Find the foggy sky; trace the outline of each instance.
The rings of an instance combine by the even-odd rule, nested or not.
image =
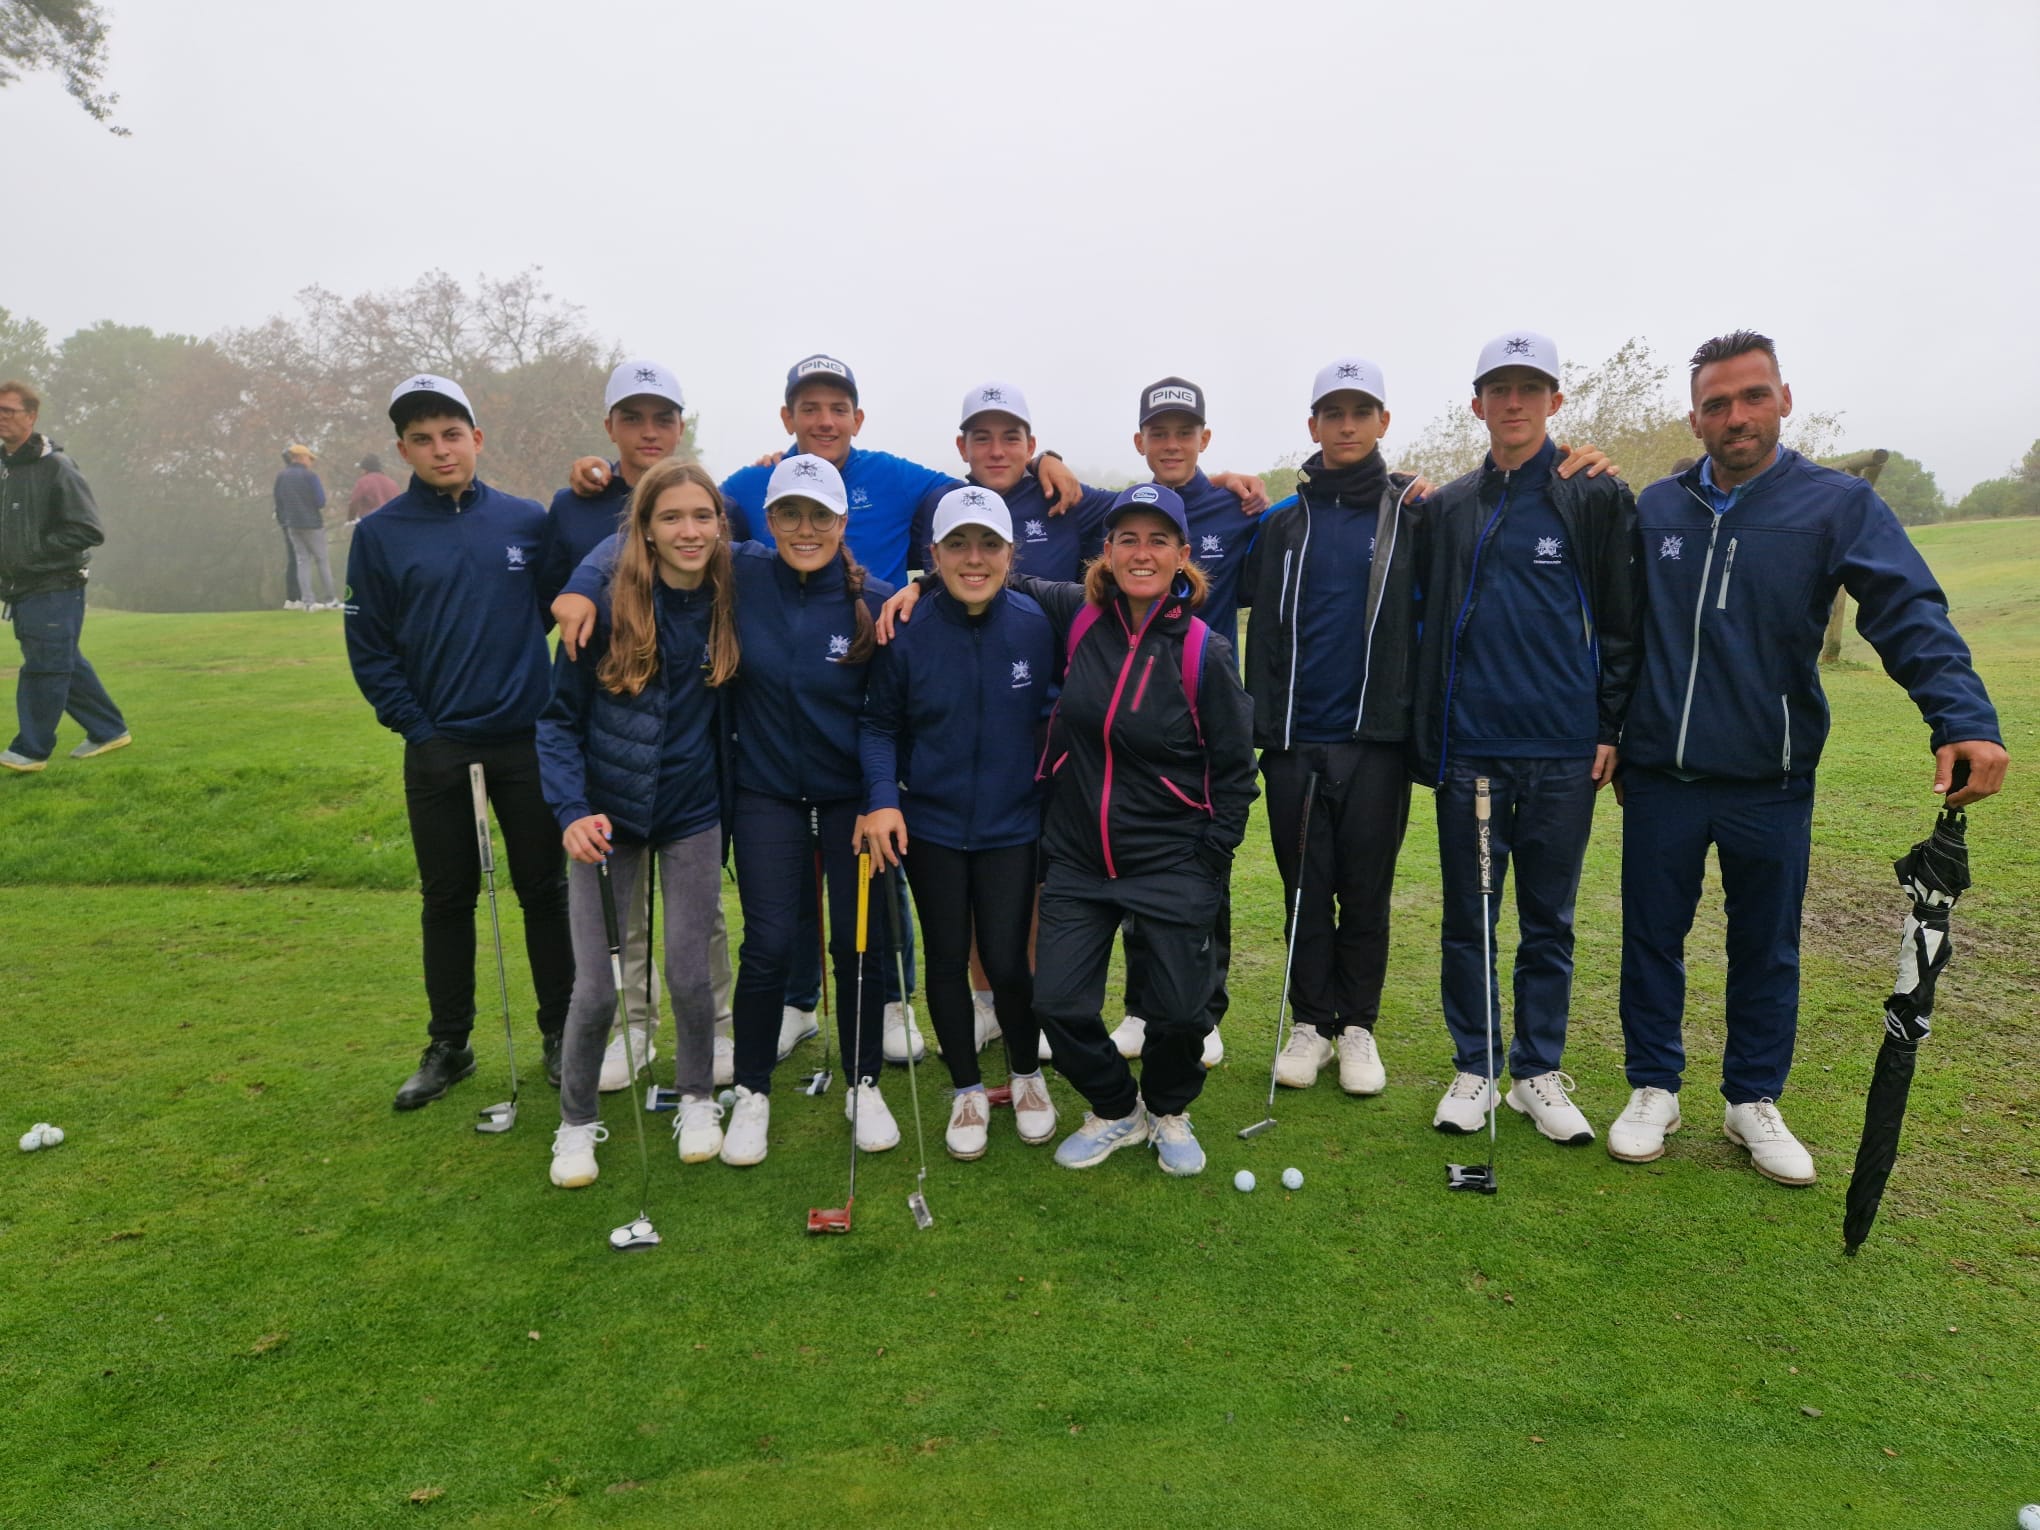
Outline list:
[[[1318,3],[663,4],[360,0],[319,6],[259,0],[114,1],[110,76],[130,138],[111,137],[41,75],[0,92],[12,183],[0,304],[65,333],[103,318],[199,335],[281,311],[310,282],[350,295],[442,268],[467,281],[532,265],[604,335],[676,368],[718,471],[782,444],[775,414],[787,366],[815,349],[855,367],[870,419],[859,442],[950,467],[960,395],[993,377],[1027,390],[1040,438],[1080,466],[1133,473],[1134,398],[1148,380],[1181,372],[1206,387],[1215,437],[1207,466],[1260,470],[1302,446],[1312,372],[1340,353],[1372,355],[1386,368],[1393,448],[1464,398],[1479,344],[1506,327],[1544,329],[1571,359],[1597,362],[1634,334],[1675,365],[1706,336],[1744,325],[1774,334],[1800,411],[1842,410],[1846,446],[1905,450],[1935,471],[1949,498],[2008,467],[2040,433],[2040,374],[2032,364],[2040,96],[2040,7],[2029,3],[1723,5]]]

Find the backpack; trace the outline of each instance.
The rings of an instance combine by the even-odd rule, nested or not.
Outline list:
[[[1180,675],[1183,690],[1200,748],[1205,744],[1198,699],[1203,661],[1210,630],[1207,623],[1193,615],[1187,627],[1181,654]],[[1073,619],[1065,644],[1061,683],[1065,683],[1076,650],[1103,612],[1103,606],[1087,602]],[[1037,771],[1037,780],[1052,780],[1054,768],[1049,762],[1060,704],[1059,695],[1046,725],[1047,740]],[[1209,802],[1209,766],[1207,760],[1205,798]]]

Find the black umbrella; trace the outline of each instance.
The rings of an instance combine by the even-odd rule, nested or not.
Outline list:
[[[1898,881],[1913,902],[1904,923],[1895,988],[1885,1004],[1885,1036],[1879,1051],[1866,1104],[1864,1131],[1847,1195],[1844,1229],[1846,1252],[1853,1257],[1869,1233],[1895,1162],[1919,1044],[1929,1033],[1937,979],[1952,955],[1950,913],[1959,896],[1971,885],[1963,811],[1952,808],[1941,811],[1933,832],[1893,864]]]

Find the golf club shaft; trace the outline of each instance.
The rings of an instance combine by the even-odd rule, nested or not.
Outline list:
[[[852,1094],[849,1192],[846,1203],[854,1202],[855,1182],[858,1152],[857,1133],[863,1079],[859,1076],[862,1065],[861,1032],[865,983],[865,955],[868,939],[868,910],[872,859],[867,851],[858,854],[854,928],[856,971],[854,983],[853,1054],[848,1071],[851,1079]]]
[[[1484,1036],[1489,1095],[1486,1103],[1490,1130],[1490,1182],[1493,1178],[1496,1131],[1497,1098],[1494,1059],[1495,1002],[1490,902],[1492,891],[1491,808],[1489,777],[1477,777],[1475,783],[1475,804],[1482,915],[1482,979],[1484,1006]]]
[[[1299,833],[1299,855],[1296,886],[1293,894],[1288,943],[1278,1007],[1278,1022],[1268,1090],[1267,1110],[1271,1117],[1277,1085],[1277,1073],[1283,1042],[1291,979],[1300,923],[1300,911],[1307,865],[1309,825],[1319,773],[1313,771],[1307,777]]]
[[[887,873],[884,897],[892,953],[900,984],[903,1002],[909,997],[901,919],[899,910],[900,890],[895,880],[903,874],[897,865]],[[918,1096],[917,1077],[912,1038],[908,1035],[907,1060],[910,1084],[910,1099],[915,1120],[920,1181],[926,1181],[927,1159]]]
[[[498,978],[507,1057],[511,1080],[511,1105],[517,1103],[520,1088],[514,1052],[514,1037],[510,1012],[496,887],[494,877],[495,867],[491,834],[488,822],[487,788],[483,767],[478,761],[469,765],[471,792],[476,827],[480,865],[484,875],[491,921],[493,950]]]

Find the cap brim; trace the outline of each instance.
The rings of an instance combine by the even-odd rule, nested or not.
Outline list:
[[[1530,371],[1544,378],[1556,388],[1561,386],[1561,379],[1543,367],[1526,362],[1513,361],[1502,365],[1493,367],[1478,375],[1472,382],[1473,391],[1477,392],[1484,386],[1485,382],[1499,372],[1515,369]]]
[[[1386,410],[1388,406],[1385,401],[1368,389],[1348,386],[1341,386],[1325,390],[1312,398],[1311,407],[1313,411],[1327,399],[1342,393],[1351,393],[1371,401],[1377,409]]]
[[[955,531],[965,527],[974,526],[987,530],[1009,544],[1013,540],[1009,526],[1003,527],[988,519],[966,514],[936,531],[931,529],[931,541],[938,543]]]
[[[973,421],[986,415],[998,415],[1015,420],[1032,433],[1031,421],[1028,417],[1013,410],[994,406],[986,406],[965,417],[959,424],[959,431],[966,430]]]
[[[1181,404],[1171,404],[1142,413],[1139,419],[1139,425],[1143,427],[1154,420],[1169,414],[1180,414],[1188,416],[1201,425],[1207,425],[1208,421],[1203,413]]]
[[[663,401],[683,413],[686,407],[683,399],[676,397],[656,388],[637,389],[618,397],[606,407],[605,414],[635,398],[651,398]]]

